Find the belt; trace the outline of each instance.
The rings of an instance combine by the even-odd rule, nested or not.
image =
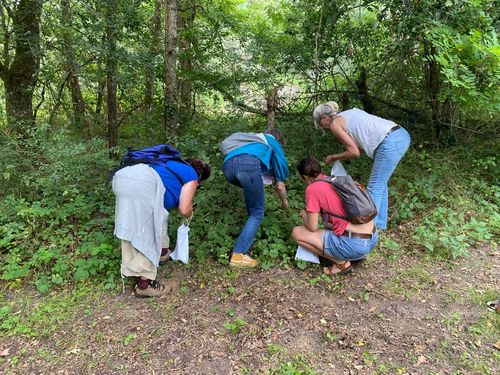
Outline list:
[[[389,129],[389,130],[384,137],[384,138],[375,149],[373,152],[373,158],[374,158],[378,150],[378,149],[387,136],[388,136],[395,131],[402,128],[400,127],[402,126],[396,125]]]
[[[386,134],[385,137],[386,137],[395,131],[401,128],[401,126],[397,125],[396,125],[391,128],[389,130]]]
[[[353,232],[346,230],[342,233],[342,236],[345,236],[351,238],[370,239],[372,239],[373,235],[376,231],[376,228],[374,228],[372,234],[360,233]]]

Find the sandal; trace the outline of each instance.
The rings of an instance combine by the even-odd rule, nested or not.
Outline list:
[[[334,263],[332,266],[323,268],[323,272],[329,276],[341,275],[346,274],[352,271],[352,266],[350,262],[346,261],[342,263]]]

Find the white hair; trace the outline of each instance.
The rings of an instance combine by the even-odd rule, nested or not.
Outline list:
[[[337,103],[333,101],[330,101],[319,105],[314,109],[313,114],[314,125],[317,129],[321,128],[320,123],[322,116],[329,116],[333,117],[334,116],[338,113],[339,109],[339,107]]]

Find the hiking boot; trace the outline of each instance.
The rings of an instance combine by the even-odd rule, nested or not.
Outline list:
[[[167,290],[163,284],[155,280],[149,280],[149,284],[148,284],[147,288],[143,289],[139,288],[139,284],[136,284],[134,288],[134,293],[136,297],[140,298],[161,297],[165,295],[170,290]]]
[[[230,266],[235,267],[253,267],[257,266],[258,262],[258,261],[252,258],[246,254],[240,253],[232,253],[231,259],[230,262]]]
[[[170,249],[166,248],[165,247],[162,251],[161,255],[159,259],[159,265],[162,266],[167,263],[167,262],[170,258],[170,256],[172,252]]]

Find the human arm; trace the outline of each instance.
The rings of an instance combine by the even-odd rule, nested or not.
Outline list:
[[[178,208],[179,212],[183,217],[188,218],[192,215],[193,211],[193,199],[197,188],[199,184],[198,180],[194,180],[186,183],[182,186],[179,198],[179,203]]]
[[[338,160],[345,160],[353,158],[360,156],[361,152],[359,148],[355,142],[347,132],[347,124],[345,119],[341,116],[335,118],[330,126],[330,129],[335,138],[345,147],[345,151],[337,154],[329,155],[325,158],[326,163],[333,163]]]
[[[308,229],[309,231],[314,232],[318,230],[319,228],[318,219],[319,221],[319,213],[308,212],[304,210],[301,210],[300,214],[303,220],[303,223],[304,227]]]
[[[281,181],[277,181],[276,184],[276,190],[280,198],[281,202],[281,207],[286,209],[288,206],[287,192],[285,184]]]

